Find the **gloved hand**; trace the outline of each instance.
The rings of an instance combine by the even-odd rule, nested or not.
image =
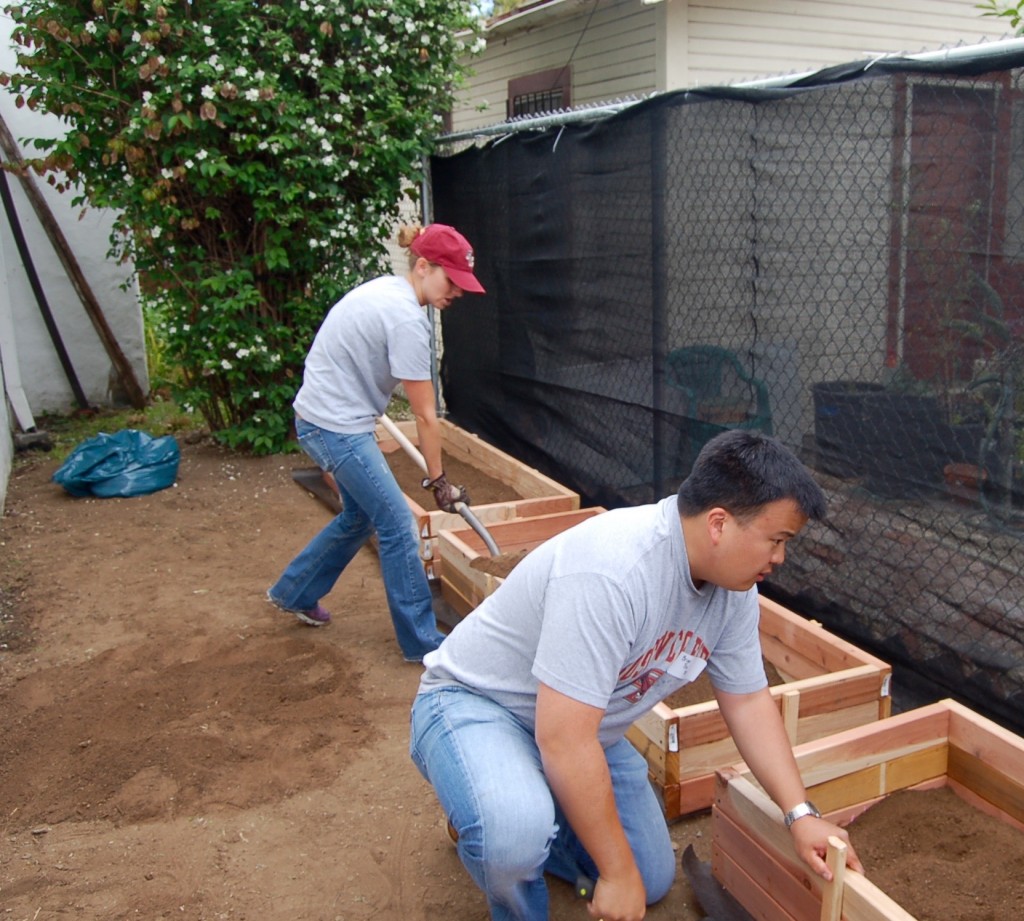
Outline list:
[[[423,479],[422,484],[423,488],[431,490],[438,508],[446,512],[452,513],[456,511],[455,505],[459,502],[469,505],[469,498],[465,487],[453,485],[448,482],[443,472],[436,480]]]

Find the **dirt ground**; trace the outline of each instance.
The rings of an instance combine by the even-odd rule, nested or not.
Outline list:
[[[487,918],[486,905],[446,840],[433,793],[408,758],[408,714],[421,669],[404,662],[394,640],[373,549],[364,548],[325,601],[335,620],[327,629],[307,628],[264,601],[265,588],[331,513],[291,479],[291,469],[310,465],[303,455],[248,459],[207,444],[184,444],[177,485],[149,496],[126,499],[74,499],[49,480],[57,465],[43,454],[13,470],[0,536],[0,918],[13,920],[146,918],[431,921]],[[674,891],[647,917],[685,921],[702,917],[681,872]],[[704,816],[672,827],[682,847],[692,839],[702,860],[710,859],[709,819]],[[554,880],[551,885],[553,919],[588,918],[569,885]]]
[[[404,663],[392,635],[374,550],[363,549],[325,602],[336,618],[327,629],[311,629],[269,606],[263,593],[290,558],[331,515],[325,506],[293,481],[292,469],[310,466],[305,456],[256,458],[233,455],[207,443],[183,444],[177,485],[149,496],[129,499],[73,499],[49,481],[56,464],[45,455],[19,462],[12,474],[0,537],[0,909],[4,921],[147,918],[429,921],[487,918],[486,905],[447,842],[434,796],[407,756],[408,714],[420,667]],[[681,871],[671,895],[647,913],[652,921],[696,921],[704,916]],[[680,853],[691,842],[701,860],[710,860],[710,818],[704,814],[669,826]],[[552,880],[551,918],[582,920],[589,916],[568,885]],[[1010,915],[983,915],[1001,921],[1021,917],[1017,900]]]

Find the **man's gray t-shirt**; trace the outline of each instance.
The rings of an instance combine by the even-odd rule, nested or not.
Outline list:
[[[399,276],[384,276],[362,284],[348,293],[329,311],[316,336],[305,361],[302,384],[292,406],[301,418],[326,430],[342,434],[372,433],[379,415],[383,414],[399,380],[431,380],[430,325],[410,283]]]
[[[714,687],[730,693],[749,693],[767,686],[758,633],[759,613],[756,589],[738,593],[707,583],[698,590],[692,582],[675,495],[656,504],[604,512],[544,542],[517,565],[500,588],[457,625],[438,650],[426,655],[420,692],[446,685],[466,686],[511,710],[527,727],[534,728],[538,681],[576,700],[606,710],[599,730],[604,746],[619,740],[637,718],[701,673],[706,665]]]

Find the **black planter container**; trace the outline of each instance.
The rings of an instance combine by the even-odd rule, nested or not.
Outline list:
[[[942,422],[938,401],[933,397],[891,392],[873,394],[866,400],[862,447],[865,472],[865,487],[878,495],[886,497],[921,497],[937,491],[943,484],[943,469],[955,449],[950,443],[950,428]]]
[[[828,474],[844,478],[863,475],[865,471],[864,453],[862,449],[866,416],[866,399],[885,392],[881,384],[853,381],[818,382],[812,386],[815,420],[815,439],[818,468]]]

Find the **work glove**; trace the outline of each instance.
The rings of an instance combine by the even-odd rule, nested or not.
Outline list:
[[[456,512],[456,504],[460,502],[469,505],[469,498],[465,487],[453,485],[448,482],[444,472],[434,480],[424,479],[422,483],[423,488],[428,489],[432,492],[438,508],[446,512],[452,513]]]

